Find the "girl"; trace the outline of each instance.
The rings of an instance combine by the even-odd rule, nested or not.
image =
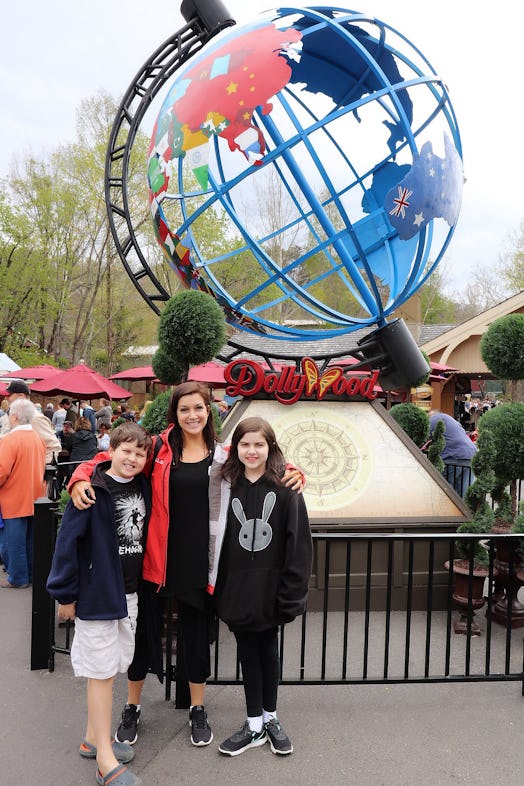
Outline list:
[[[218,615],[235,634],[242,671],[248,718],[239,731],[220,744],[219,752],[234,757],[249,748],[261,746],[268,740],[274,754],[290,754],[294,749],[278,720],[276,711],[279,676],[278,627],[305,612],[312,557],[312,543],[308,517],[303,497],[280,483],[285,461],[270,424],[257,416],[240,421],[233,433],[230,452],[219,472],[210,474],[210,566],[209,591],[215,595]],[[218,560],[216,587],[213,582]],[[229,494],[229,505],[224,505]]]

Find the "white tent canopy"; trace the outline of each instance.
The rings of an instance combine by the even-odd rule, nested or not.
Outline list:
[[[21,367],[11,359],[8,355],[4,353],[0,353],[0,375],[10,372],[16,371],[20,369]]]

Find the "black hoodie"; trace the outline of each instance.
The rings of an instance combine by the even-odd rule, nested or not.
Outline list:
[[[275,484],[263,477],[252,483],[243,477],[231,493],[226,529],[220,559],[215,593],[218,615],[234,631],[255,631],[264,630],[291,621],[305,611],[312,560],[312,543],[308,516],[303,496],[279,484]]]

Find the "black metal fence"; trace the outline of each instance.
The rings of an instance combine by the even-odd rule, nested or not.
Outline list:
[[[524,578],[520,573],[519,537],[511,535],[492,535],[484,544],[489,564],[479,578],[472,557],[462,563],[462,574],[455,573],[456,540],[464,540],[472,546],[480,540],[473,535],[437,534],[323,533],[314,533],[314,562],[309,605],[306,615],[281,629],[280,650],[283,684],[341,684],[520,680],[524,696],[524,650],[519,628],[524,626],[524,607],[518,597]],[[54,668],[55,655],[69,653],[72,633],[71,626],[57,627],[54,604],[44,589],[52,556],[58,516],[51,503],[44,501],[37,504],[35,527],[35,559],[31,669]],[[180,708],[188,705],[187,679],[177,663],[176,608],[168,604],[165,616],[165,698],[170,699],[173,681],[176,687],[175,701]],[[213,649],[211,684],[233,684],[241,682],[234,637],[222,624]]]

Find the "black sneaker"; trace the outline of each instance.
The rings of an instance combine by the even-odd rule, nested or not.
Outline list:
[[[207,720],[207,713],[202,705],[197,705],[190,710],[189,717],[189,724],[191,727],[191,741],[194,746],[205,746],[211,743],[213,736],[210,726]]]
[[[122,720],[115,735],[115,740],[119,742],[131,745],[135,744],[138,738],[137,729],[140,719],[140,711],[135,704],[126,704],[122,712]]]
[[[259,732],[252,731],[249,727],[248,721],[246,721],[243,727],[237,732],[220,744],[218,750],[222,753],[231,756],[239,755],[249,748],[252,748],[264,745],[268,741],[265,727]]]
[[[285,733],[282,727],[277,719],[271,719],[269,722],[265,723],[265,730],[270,743],[271,750],[275,754],[287,755],[293,753],[293,745]]]

